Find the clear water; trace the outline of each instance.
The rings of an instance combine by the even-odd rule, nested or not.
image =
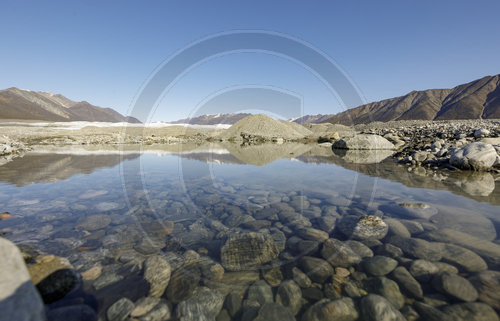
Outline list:
[[[49,253],[68,258],[76,270],[84,272],[95,266],[103,267],[98,280],[84,280],[84,291],[91,298],[90,303],[102,315],[109,305],[125,295],[134,301],[146,295],[148,290],[141,273],[144,258],[154,255],[168,255],[174,268],[180,268],[187,257],[192,257],[194,251],[200,255],[200,262],[221,263],[220,248],[228,235],[243,231],[282,231],[288,240],[295,235],[294,227],[275,216],[257,227],[242,227],[235,218],[251,220],[264,208],[274,208],[286,203],[317,227],[317,217],[333,215],[339,219],[348,213],[361,213],[417,221],[428,231],[448,228],[471,234],[495,249],[499,247],[500,209],[499,181],[492,174],[465,174],[445,173],[446,178],[411,170],[387,160],[379,164],[356,164],[349,159],[332,153],[330,149],[299,145],[271,145],[262,147],[225,146],[214,149],[193,146],[153,147],[143,153],[131,149],[124,153],[108,148],[82,152],[64,148],[42,153],[32,153],[0,167],[0,212],[11,212],[14,217],[0,221],[0,230],[3,236],[19,244],[33,245],[40,253]],[[223,279],[212,285],[224,293],[233,292],[245,295],[246,286],[256,280],[254,271],[234,272],[226,271]],[[284,279],[289,278],[286,272],[303,255],[321,256],[313,251],[292,249],[288,246],[272,263],[282,269]],[[411,218],[406,215],[400,203],[424,203],[440,217]],[[94,227],[82,226],[85,217],[102,214],[110,218],[109,222]],[[424,287],[424,295],[435,296],[435,291]],[[208,285],[202,274],[199,285]],[[465,277],[471,277],[472,273],[459,272]],[[489,265],[488,269],[497,270],[498,266]],[[309,306],[315,299],[307,298]],[[401,266],[409,262],[400,259]]]

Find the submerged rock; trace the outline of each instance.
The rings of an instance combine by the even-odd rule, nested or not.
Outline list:
[[[491,307],[486,304],[482,303],[461,303],[447,306],[442,310],[448,315],[455,321],[496,321],[500,320],[496,312]]]
[[[106,313],[107,317],[109,321],[121,321],[126,320],[134,308],[134,306],[135,306],[133,302],[127,298],[121,298],[109,307]]]
[[[279,252],[272,237],[266,234],[251,232],[247,233],[231,235],[221,249],[221,258],[222,264],[226,270],[232,271],[251,270],[260,267],[262,264],[267,263],[278,257]]]
[[[224,297],[218,290],[214,290],[204,287],[202,287],[188,299],[179,303],[176,310],[176,315],[178,319],[182,321],[195,320],[214,320],[221,310],[224,303]]]
[[[377,216],[371,215],[361,217],[353,215],[344,215],[337,225],[337,229],[344,235],[349,238],[360,240],[371,239],[381,239],[387,235],[388,230],[388,226],[382,219]]]
[[[359,314],[354,304],[354,301],[350,298],[341,298],[343,299],[333,300],[323,299],[316,303],[308,309],[305,313],[302,318],[303,321],[328,321],[332,320],[353,321],[358,319]]]
[[[299,286],[292,280],[287,280],[280,285],[277,292],[276,297],[276,302],[290,309],[293,315],[297,315],[301,308],[302,304],[302,292]]]
[[[479,294],[479,300],[486,303],[496,309],[500,310],[500,271],[482,271],[473,276],[469,280],[475,287]]]
[[[472,284],[466,279],[460,276],[447,272],[445,272],[438,275],[432,280],[432,284],[434,288],[444,294],[451,296],[452,298],[464,301],[469,302],[475,301],[478,297],[478,293]]]
[[[313,281],[321,284],[325,282],[329,278],[332,276],[334,271],[331,265],[326,261],[322,259],[314,257],[304,256],[298,261],[303,270],[309,278]]]
[[[373,257],[365,259],[363,262],[363,266],[368,273],[375,276],[383,276],[388,274],[394,270],[398,264],[397,260],[387,257],[378,255]]]
[[[144,264],[144,279],[149,283],[150,287],[149,291],[148,296],[158,297],[162,296],[166,289],[170,280],[171,274],[171,267],[167,260],[163,257],[159,256],[154,256],[147,258]]]
[[[381,296],[373,294],[369,294],[362,299],[360,304],[363,320],[370,321],[407,321],[404,317],[388,300]]]
[[[278,304],[272,303],[265,303],[259,310],[256,317],[253,321],[267,321],[271,320],[288,321],[295,321],[294,316],[290,310]]]
[[[356,253],[352,250],[350,246],[343,242],[335,239],[328,239],[323,243],[323,247],[321,251],[322,257],[328,261],[332,266],[337,267],[349,267],[358,264],[361,260],[361,256]]]

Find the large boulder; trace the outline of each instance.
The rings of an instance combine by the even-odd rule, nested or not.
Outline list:
[[[474,170],[478,171],[483,170],[489,170],[494,165],[496,161],[498,156],[494,147],[490,144],[479,142],[475,142],[467,145],[462,148],[455,150],[452,154],[450,158],[450,164],[458,168],[466,170]]]
[[[333,143],[332,148],[335,149],[341,149],[364,150],[394,150],[394,145],[389,141],[383,137],[378,135],[359,134],[354,136],[341,139]]]
[[[30,279],[30,276],[25,265],[23,258],[19,250],[14,244],[7,240],[0,238],[0,312],[0,320],[17,320],[34,321],[45,320],[45,312],[43,303],[41,298]]]
[[[222,247],[221,250],[221,258],[222,264],[226,270],[233,271],[249,270],[256,269],[265,263],[267,263],[278,257],[279,252],[273,239],[270,235],[260,233],[250,232],[230,236]]]

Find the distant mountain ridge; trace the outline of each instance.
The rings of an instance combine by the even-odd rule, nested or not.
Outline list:
[[[469,119],[500,119],[500,75],[489,76],[449,89],[434,89],[418,91],[413,91],[403,96],[393,98],[367,104],[334,115],[325,121],[327,122],[348,125],[362,124],[377,121],[385,122],[395,120],[446,120]]]
[[[306,115],[289,120],[299,124],[306,124],[329,123],[347,125],[363,124],[375,121],[383,122],[397,120],[442,120],[465,119],[500,119],[500,75],[487,76],[469,83],[457,86],[451,89],[433,89],[418,91],[413,91],[405,95],[376,102],[369,103],[337,114],[330,114]],[[219,114],[215,115],[205,115],[189,119],[184,119],[171,123],[212,124],[232,124],[250,114]]]
[[[169,122],[167,123],[174,124],[181,124],[202,125],[208,125],[227,124],[231,125],[244,118],[252,114],[247,113],[232,113],[224,114],[218,113],[220,114],[207,114],[195,117],[182,119],[175,121]]]
[[[54,94],[46,92],[36,92],[12,87],[4,90],[0,90],[0,119],[32,120],[51,121],[57,121],[61,122],[70,121],[114,122],[121,122],[140,123],[140,121],[132,117],[128,117],[124,116],[112,109],[95,106],[85,101],[77,102],[71,100],[59,94]]]

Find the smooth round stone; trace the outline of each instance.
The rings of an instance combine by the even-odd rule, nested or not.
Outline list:
[[[478,292],[470,282],[466,279],[460,276],[446,272],[443,272],[435,277],[432,281],[433,287],[438,291],[451,297],[462,301],[471,302],[477,300],[478,296]]]
[[[393,306],[399,310],[403,307],[405,301],[404,297],[401,293],[398,285],[396,282],[385,277],[378,277],[368,282],[369,286],[369,292],[373,293],[378,294],[386,298]]]
[[[149,291],[148,296],[157,297],[162,296],[166,289],[170,280],[171,274],[171,267],[168,261],[164,257],[158,256],[152,256],[145,260],[144,265],[144,278],[148,283],[150,287]]]
[[[224,308],[227,309],[228,312],[230,316],[235,317],[240,310],[242,303],[242,298],[238,295],[234,293],[229,293],[226,297],[224,304]]]
[[[420,284],[410,273],[406,268],[402,266],[398,266],[390,275],[394,280],[396,280],[399,286],[404,292],[410,296],[421,300],[423,297],[423,291]]]
[[[267,321],[271,320],[290,321],[295,321],[295,318],[291,311],[281,305],[273,303],[265,303],[259,310],[256,317],[253,321]]]
[[[294,281],[302,288],[306,288],[310,287],[312,283],[309,277],[299,269],[297,267],[293,267],[292,270],[292,276]]]
[[[402,237],[406,237],[408,238],[412,236],[404,224],[402,224],[399,220],[391,218],[387,218],[384,220],[389,227],[389,234],[393,235],[397,235]]]
[[[297,230],[297,235],[302,238],[306,240],[316,241],[318,242],[322,242],[328,239],[329,237],[328,233],[324,232],[324,231],[312,228],[305,228]]]
[[[132,317],[140,317],[146,314],[152,310],[160,301],[162,299],[155,297],[143,297],[135,302],[135,306],[130,315]]]
[[[180,302],[186,299],[191,296],[194,291],[198,288],[201,275],[199,268],[195,266],[189,266],[185,267],[182,267],[173,272],[166,290],[166,295],[168,299],[174,303]]]
[[[343,242],[335,239],[328,239],[323,243],[323,247],[321,251],[322,257],[328,261],[332,266],[337,267],[349,267],[358,264],[361,260],[361,256],[356,253],[352,250],[350,246]]]
[[[500,319],[498,315],[493,308],[488,305],[484,303],[462,303],[460,304],[456,304],[444,307],[443,311],[455,321],[499,321]]]
[[[373,257],[373,252],[369,247],[362,243],[358,241],[352,240],[348,240],[344,242],[344,243],[350,247],[355,253],[363,258]]]
[[[500,310],[500,271],[483,271],[478,273],[468,280],[472,283],[479,293],[479,300],[486,303],[496,309]]]
[[[419,281],[420,282],[428,282],[433,276],[439,272],[439,268],[436,265],[429,261],[425,260],[416,260],[411,263],[409,271],[415,279]]]
[[[300,287],[292,280],[287,280],[280,285],[277,292],[276,297],[276,303],[280,304],[285,307],[290,309],[293,315],[297,315],[301,308],[302,304],[302,292]]]
[[[127,298],[121,298],[109,307],[106,313],[108,320],[109,321],[122,321],[127,319],[131,312],[134,308],[135,307],[133,302]]]
[[[262,305],[267,302],[273,302],[273,295],[271,287],[263,280],[259,280],[251,285],[248,289],[247,298],[245,299],[252,301],[258,302],[261,306]]]
[[[400,248],[405,253],[412,257],[432,261],[437,261],[441,260],[444,249],[444,243],[430,242],[422,239],[416,238],[405,238],[398,236],[393,236],[389,238],[389,243],[390,243]]]
[[[404,317],[388,300],[381,296],[373,294],[369,294],[361,299],[360,305],[361,313],[363,320],[370,321],[407,321]]]
[[[333,275],[334,271],[332,266],[326,261],[322,259],[308,256],[303,256],[299,261],[300,266],[307,276],[313,281],[321,284],[325,282],[329,278]]]
[[[363,266],[368,273],[375,276],[383,276],[388,274],[394,270],[398,264],[398,262],[391,258],[383,256],[378,256],[378,255],[371,258],[368,258],[363,261]]]
[[[304,314],[302,318],[303,321],[329,321],[334,320],[351,321],[358,320],[359,314],[355,306],[354,301],[350,298],[341,298],[343,299],[333,300],[325,299],[321,300],[310,307]]]
[[[109,215],[99,214],[100,215],[95,215],[89,216],[79,220],[77,223],[75,227],[78,229],[84,229],[82,230],[92,231],[104,228],[108,226],[111,222],[111,217],[110,219]]]
[[[177,305],[176,312],[177,318],[180,320],[213,320],[220,312],[224,303],[224,296],[217,290],[210,289],[205,287],[200,287],[191,297],[186,300],[181,302]]]
[[[478,255],[472,251],[456,245],[452,244],[446,244],[442,256],[443,261],[454,265],[463,271],[471,273],[486,270],[488,267],[485,261]]]
[[[266,263],[278,257],[279,252],[272,237],[266,234],[251,232],[231,235],[221,249],[221,259],[223,267],[227,270],[232,271],[238,271],[257,268]]]

